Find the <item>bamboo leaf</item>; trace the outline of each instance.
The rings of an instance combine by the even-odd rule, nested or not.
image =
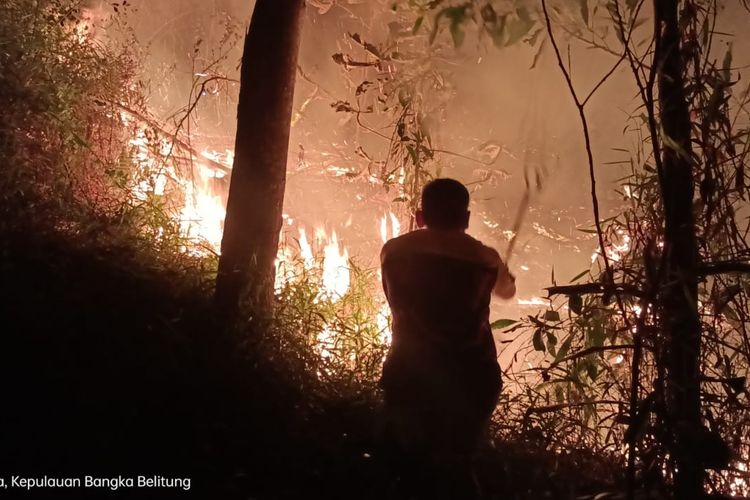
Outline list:
[[[589,12],[587,0],[578,0],[580,12],[584,23],[587,27],[589,23]]]
[[[534,332],[532,342],[533,346],[536,351],[545,352],[545,347],[544,343],[542,339],[542,328],[537,328]]]
[[[515,324],[519,322],[518,320],[508,319],[500,319],[495,321],[490,324],[491,329],[495,330],[496,329],[504,329]]]
[[[576,294],[570,296],[568,301],[569,309],[573,312],[577,314],[581,314],[583,307],[583,301],[581,296]]]
[[[418,17],[412,29],[412,34],[416,35],[419,31],[422,25],[424,20],[424,16],[419,16],[421,17]]]
[[[573,283],[575,282],[584,276],[589,273],[589,270],[587,269],[574,276],[569,282],[569,283]]]
[[[564,340],[560,348],[555,357],[555,362],[558,362],[566,357],[570,349],[573,339],[573,335],[571,334]]]
[[[550,310],[546,310],[544,316],[544,320],[546,321],[555,322],[559,322],[560,320],[560,315],[558,311]]]

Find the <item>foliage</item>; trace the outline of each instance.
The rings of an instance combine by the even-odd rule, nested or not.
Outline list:
[[[547,313],[527,318],[531,347],[543,360],[536,369],[543,379],[534,389],[526,388],[530,405],[525,417],[555,439],[552,447],[584,446],[616,454],[628,443],[634,455],[641,485],[650,489],[671,479],[670,450],[675,446],[691,447],[704,467],[720,470],[710,476],[710,486],[717,492],[745,495],[747,487],[742,470],[748,460],[746,376],[750,360],[747,355],[747,257],[747,221],[742,215],[748,203],[744,166],[748,131],[746,110],[747,90],[735,95],[733,89],[737,81],[732,65],[731,46],[715,61],[711,43],[718,7],[715,2],[685,2],[681,14],[684,74],[692,124],[694,180],[699,189],[693,203],[700,250],[698,306],[702,324],[701,380],[704,428],[685,428],[668,413],[665,398],[667,344],[663,300],[665,264],[663,185],[660,163],[661,147],[676,148],[675,142],[663,134],[657,112],[653,48],[647,35],[636,31],[645,21],[638,2],[608,2],[595,22],[586,14],[575,28],[569,26],[570,13],[556,8],[555,19],[562,30],[588,45],[621,54],[619,61],[628,61],[643,102],[627,123],[625,133],[634,138],[633,149],[620,151],[629,174],[621,180],[622,214],[601,222],[605,251],[600,250],[594,266],[571,281],[587,278],[584,283],[550,287],[550,293],[566,298],[553,300]],[[622,49],[611,49],[613,32]],[[737,465],[726,463],[734,456]],[[731,456],[724,443],[731,445]]]
[[[392,203],[401,204],[404,215],[408,216],[413,229],[413,214],[417,208],[422,187],[431,179],[454,167],[448,160],[458,160],[482,167],[482,182],[497,176],[503,177],[508,174],[494,164],[501,150],[489,140],[469,156],[444,149],[440,143],[440,124],[446,120],[448,106],[455,96],[456,90],[452,82],[454,71],[465,59],[458,50],[465,42],[472,22],[478,27],[474,31],[480,38],[489,35],[497,47],[506,47],[523,41],[538,46],[540,29],[532,31],[536,25],[526,7],[498,1],[498,8],[489,3],[469,2],[457,3],[410,0],[392,3],[393,20],[388,25],[387,39],[377,44],[358,33],[348,33],[348,40],[355,49],[350,53],[336,53],[333,58],[348,74],[355,69],[364,74],[354,90],[354,102],[341,100],[331,104],[335,111],[352,115],[362,130],[387,142],[385,154],[380,156],[366,140],[357,145],[357,153],[366,166],[368,181],[382,184],[388,193],[395,189]],[[447,22],[449,35],[443,29]]]
[[[348,264],[351,275],[349,288],[341,297],[328,292],[322,287],[322,261],[307,269],[300,258],[286,264],[294,271],[286,274],[276,293],[277,304],[269,324],[259,330],[265,332],[262,350],[272,352],[281,363],[297,367],[289,372],[313,392],[335,399],[373,397],[377,387],[384,358],[389,344],[390,330],[389,319],[384,300],[373,293],[377,280],[373,271],[359,268],[351,259]]]
[[[0,38],[3,42],[3,50],[0,54],[0,94],[3,98],[1,155],[6,168],[1,179],[3,192],[14,194],[4,199],[4,209],[35,212],[60,208],[72,211],[85,210],[84,205],[112,214],[124,196],[115,179],[121,173],[118,164],[124,140],[116,109],[110,102],[127,101],[132,93],[130,86],[135,64],[131,52],[104,49],[90,40],[90,26],[80,13],[80,2],[69,0],[47,2],[7,1],[0,6],[0,17],[9,21],[0,23]],[[24,213],[15,212],[13,218],[24,217]]]

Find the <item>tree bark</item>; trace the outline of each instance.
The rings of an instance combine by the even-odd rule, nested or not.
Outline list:
[[[304,0],[257,0],[245,41],[242,65],[234,164],[232,170],[215,295],[215,303],[221,315],[234,316],[245,293],[255,308],[267,309],[273,301],[274,266],[282,220],[282,212],[286,178],[286,170],[291,118]]]
[[[686,100],[683,75],[684,67],[680,52],[679,0],[654,0],[656,33],[657,39],[655,56],[658,70],[659,105],[662,128],[663,192],[665,223],[666,280],[661,294],[666,341],[666,352],[663,361],[667,367],[665,384],[667,413],[672,439],[670,450],[674,458],[676,471],[674,477],[675,499],[688,500],[702,497],[704,472],[696,452],[690,448],[689,435],[701,428],[700,377],[700,326],[697,301],[697,270],[698,258],[693,211],[694,184],[693,179],[693,160],[690,140],[691,128],[688,104]]]

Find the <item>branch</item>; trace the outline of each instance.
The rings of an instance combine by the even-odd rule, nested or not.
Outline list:
[[[540,414],[553,412],[568,408],[573,408],[591,405],[603,404],[614,405],[621,405],[622,401],[612,400],[594,400],[596,401],[573,402],[556,404],[540,407],[534,407],[530,408],[526,411],[526,415],[535,414]]]
[[[597,283],[583,283],[585,284],[554,286],[545,288],[550,297],[554,295],[563,295],[606,294],[614,295],[617,294],[625,294],[641,298],[645,298],[647,294],[634,285],[622,284],[616,285]]]
[[[606,254],[604,237],[601,222],[599,205],[596,187],[595,169],[591,144],[591,140],[587,120],[584,109],[585,103],[581,102],[576,92],[568,70],[566,68],[552,29],[551,20],[548,12],[546,0],[542,0],[542,4],[547,32],[554,50],[558,64],[564,77],[579,114],[584,135],[588,163],[591,188],[591,193],[594,216],[598,239],[599,244],[601,249],[607,276],[609,280],[613,279],[613,273],[610,261]]]
[[[188,143],[178,138],[176,135],[165,130],[161,124],[156,119],[148,117],[124,104],[113,101],[103,100],[107,104],[114,106],[129,114],[165,136],[172,138],[173,143],[188,152],[195,157],[212,165],[215,169],[220,170],[226,173],[231,173],[231,168],[209,158],[203,156]]]
[[[637,347],[633,344],[620,344],[622,345],[598,346],[590,347],[576,352],[561,359],[555,361],[545,368],[540,368],[543,372],[547,371],[564,362],[570,361],[596,353],[614,350],[633,349]]]
[[[697,269],[697,274],[700,276],[706,276],[727,273],[745,273],[750,274],[750,263],[728,261],[726,262],[717,262],[700,265]]]

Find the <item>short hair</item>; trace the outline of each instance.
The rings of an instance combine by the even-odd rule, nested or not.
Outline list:
[[[453,179],[447,178],[439,178],[428,183],[423,189],[421,199],[422,210],[424,223],[429,227],[444,229],[452,229],[463,228],[465,222],[469,204],[469,192],[463,184]]]

